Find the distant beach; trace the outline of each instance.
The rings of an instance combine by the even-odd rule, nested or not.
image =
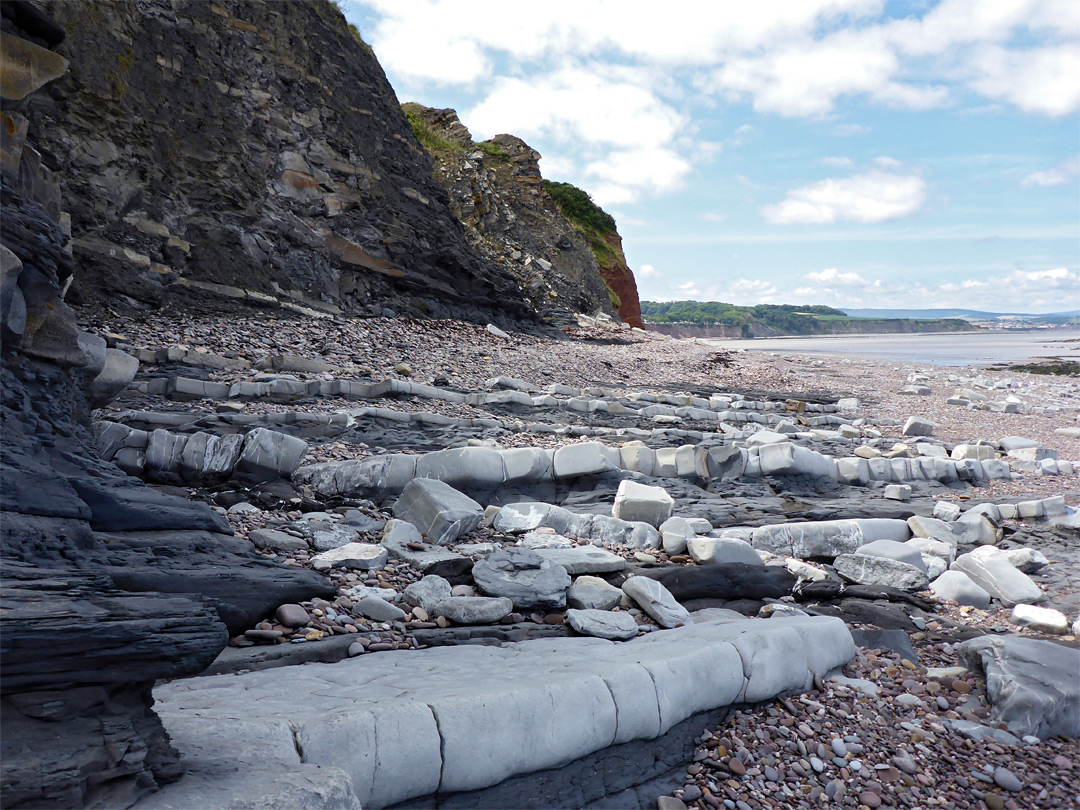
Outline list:
[[[706,341],[711,345],[731,349],[825,354],[832,355],[849,354],[870,359],[902,361],[943,366],[979,366],[1021,362],[1032,358],[1057,357],[1080,359],[1080,330],[998,331],[959,333],[856,335],[750,339],[719,339]]]

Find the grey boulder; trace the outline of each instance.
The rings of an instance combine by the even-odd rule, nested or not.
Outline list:
[[[1013,567],[1005,553],[992,546],[982,546],[969,553],[959,556],[949,569],[961,571],[982,588],[992,597],[1008,607],[1021,603],[1034,603],[1042,600],[1043,594],[1038,585],[1025,574]]]
[[[648,615],[662,627],[669,628],[692,623],[689,612],[679,603],[663,584],[649,577],[631,576],[623,583],[622,590],[628,596]]]
[[[962,605],[985,609],[990,606],[990,595],[963,572],[958,570],[947,570],[931,582],[930,588],[934,595],[940,599],[951,599]]]
[[[567,603],[569,607],[584,610],[609,610],[619,604],[624,595],[622,590],[610,584],[603,579],[595,576],[584,575],[576,578],[567,593]]]
[[[359,533],[353,528],[343,524],[326,521],[312,520],[314,521],[299,521],[291,525],[306,537],[311,547],[318,552],[324,552],[358,541]]]
[[[563,608],[566,603],[566,593],[571,584],[571,579],[565,568],[542,557],[535,551],[522,548],[513,548],[500,551],[475,564],[472,570],[473,580],[482,592],[491,596],[506,597],[512,600],[514,607],[523,609],[538,608]]]
[[[1080,650],[1042,640],[1004,636],[984,636],[961,643],[957,648],[959,655],[969,668],[980,669],[985,673],[992,720],[1004,723],[1009,731],[1019,737],[1030,735],[1043,739],[1058,735],[1076,738],[1080,733]]]
[[[611,640],[627,640],[637,635],[638,626],[633,617],[629,613],[582,609],[569,609],[566,615],[567,621],[574,630],[581,634]]]
[[[485,624],[498,622],[510,614],[514,606],[510,598],[500,597],[480,597],[456,596],[439,602],[434,606],[433,611],[436,616],[441,616],[459,624]]]
[[[355,610],[372,621],[399,621],[405,618],[406,614],[402,609],[377,596],[364,596],[355,605]]]
[[[884,558],[907,563],[926,573],[926,567],[920,551],[904,543],[888,540],[878,540],[859,547],[855,553]]]
[[[409,604],[420,607],[431,614],[437,604],[451,598],[452,594],[452,589],[449,581],[438,575],[426,575],[421,580],[407,586],[404,591],[404,598]]]
[[[925,570],[909,563],[874,555],[854,553],[838,556],[834,561],[834,567],[841,577],[852,582],[868,585],[882,585],[909,591],[917,591],[925,589],[930,584]]]
[[[245,436],[241,453],[235,468],[234,475],[239,478],[256,483],[272,480],[280,477],[289,478],[299,465],[308,448],[307,443],[301,439],[262,428],[256,428]]]
[[[418,478],[409,482],[402,491],[393,508],[394,517],[412,524],[429,542],[442,545],[476,529],[483,519],[484,510],[477,502],[440,480]]]
[[[699,564],[714,565],[736,562],[751,565],[764,565],[760,556],[748,542],[734,537],[695,537],[688,541],[688,550],[691,557]]]

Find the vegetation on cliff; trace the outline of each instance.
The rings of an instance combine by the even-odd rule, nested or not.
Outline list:
[[[854,318],[840,310],[821,305],[802,306],[761,304],[753,306],[740,306],[719,302],[681,301],[662,302],[641,301],[642,318],[648,324],[738,328],[744,338],[771,334],[788,335],[805,335],[855,332],[936,331],[959,331],[972,328],[961,319],[929,319],[925,320]]]
[[[569,183],[544,180],[543,187],[567,219],[587,237],[603,277],[607,271],[626,266],[626,260],[617,237],[616,224],[614,218],[597,205],[587,192]],[[613,306],[618,309],[621,304],[620,298],[605,277],[605,283]]]

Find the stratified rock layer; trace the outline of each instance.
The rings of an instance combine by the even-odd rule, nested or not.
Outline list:
[[[469,315],[492,311],[511,318],[527,314],[517,283],[503,270],[473,253],[448,207],[445,193],[431,175],[430,159],[417,142],[372,51],[351,35],[340,12],[329,2],[282,3],[121,0],[115,3],[63,3],[50,7],[69,35],[61,50],[71,63],[70,73],[32,101],[29,118],[44,145],[64,168],[63,187],[81,271],[71,293],[77,302],[108,301],[112,305],[158,304],[194,295],[226,302],[279,303],[327,313],[392,303],[398,312]]]

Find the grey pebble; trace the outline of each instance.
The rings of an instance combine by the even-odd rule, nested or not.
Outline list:
[[[817,756],[811,757],[810,762],[811,766],[815,772],[821,773],[824,768],[824,764]]]
[[[1022,790],[1024,786],[1020,779],[1009,770],[1003,767],[997,767],[994,772],[993,781],[1001,788],[1014,792],[1018,792]]]
[[[844,757],[847,752],[847,747],[843,741],[835,737],[831,742],[831,746],[834,754],[838,757]]]
[[[690,785],[684,788],[682,798],[684,803],[696,801],[698,799],[702,796],[702,792],[697,785]]]

